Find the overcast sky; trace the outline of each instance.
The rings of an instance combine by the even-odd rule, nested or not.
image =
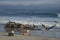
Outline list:
[[[31,5],[60,5],[60,0],[0,0],[0,5],[28,5],[26,6]]]

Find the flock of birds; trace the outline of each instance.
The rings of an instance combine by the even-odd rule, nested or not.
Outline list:
[[[29,25],[17,24],[18,25],[14,28],[18,27],[16,28],[20,28],[32,30],[42,30],[38,28],[38,26],[33,24],[33,27],[30,26],[32,25]],[[56,20],[54,25],[50,26],[47,26],[43,24],[41,25],[44,29],[48,31],[49,30],[55,27],[56,25],[56,23],[58,23]],[[5,28],[9,28],[9,25],[11,24],[7,24],[6,23]],[[10,20],[8,23],[11,22],[12,23]],[[16,24],[15,23],[15,25],[16,25]],[[22,26],[21,27],[21,25],[22,25]]]

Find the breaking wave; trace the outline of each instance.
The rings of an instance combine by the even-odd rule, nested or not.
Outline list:
[[[39,25],[43,24],[46,25],[50,25],[50,26],[55,24],[54,20],[55,21],[59,21],[58,22],[56,25],[58,27],[60,27],[60,20],[59,22],[60,19],[60,18],[49,18],[37,17],[16,17],[4,16],[0,16],[0,24],[6,24],[9,20],[13,22],[25,24],[29,24],[33,25],[31,24]]]

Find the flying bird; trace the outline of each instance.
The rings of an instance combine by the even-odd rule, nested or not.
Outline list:
[[[42,27],[47,30],[49,30],[55,27],[56,25],[56,24],[52,26],[46,26],[43,24],[42,23]]]
[[[59,21],[54,21],[55,24],[52,26],[44,26],[46,25],[42,24],[42,27],[47,30],[49,30],[55,27],[58,22]]]

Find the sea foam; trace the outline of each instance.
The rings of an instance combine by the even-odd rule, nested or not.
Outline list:
[[[27,24],[34,25],[32,24],[38,25],[42,25],[43,24],[47,26],[51,26],[55,24],[55,22],[53,21],[58,21],[58,23],[56,23],[56,26],[59,27],[60,27],[60,20],[59,22],[60,19],[60,18],[45,18],[33,17],[16,17],[4,16],[0,16],[0,24],[3,23],[1,24],[6,24],[9,20],[13,22],[25,24]]]

